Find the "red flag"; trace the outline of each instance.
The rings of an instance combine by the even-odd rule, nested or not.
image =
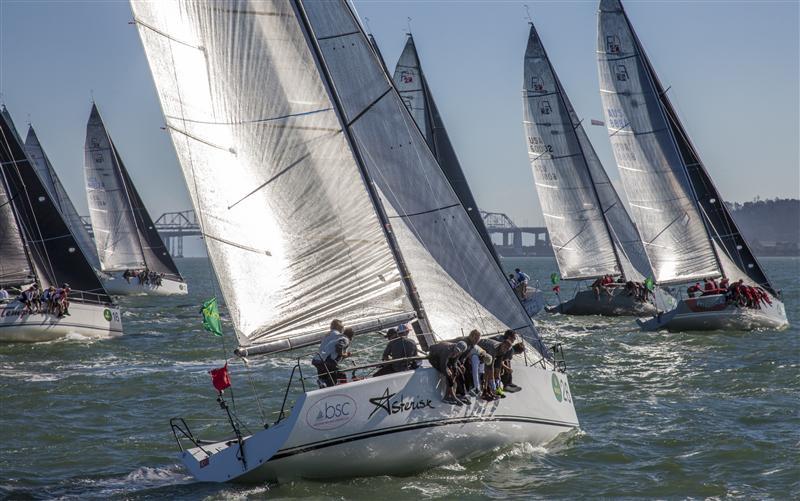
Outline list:
[[[555,285],[552,289],[554,293],[559,294],[560,292],[560,287],[559,285]]]
[[[220,392],[232,385],[230,381],[226,363],[222,368],[214,369],[208,372],[211,376],[213,386]]]

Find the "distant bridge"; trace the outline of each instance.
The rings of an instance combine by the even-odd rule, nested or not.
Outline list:
[[[201,236],[200,226],[197,222],[195,214],[192,209],[176,212],[166,212],[159,216],[154,222],[155,227],[162,238],[170,253],[174,257],[183,257],[183,238],[188,237]],[[84,225],[90,233],[93,234],[93,230],[88,216],[81,216]]]
[[[548,232],[545,227],[518,227],[505,213],[480,211],[489,236],[500,235],[500,243],[493,237],[492,241],[499,254],[504,257],[535,256],[549,256],[553,254]],[[524,235],[533,236],[527,246],[523,240]]]
[[[496,249],[503,257],[536,256],[552,256],[552,251],[548,233],[546,227],[518,227],[505,213],[480,211],[488,232],[490,236],[500,235],[500,242],[495,238],[491,239]],[[154,222],[155,227],[163,239],[171,255],[175,257],[183,257],[184,237],[201,237],[201,232],[194,211],[190,209],[182,211],[162,213]],[[88,216],[82,216],[83,223],[89,232],[93,233]],[[534,236],[527,246],[523,240],[523,235]]]

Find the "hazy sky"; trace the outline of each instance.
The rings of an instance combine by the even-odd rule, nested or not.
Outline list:
[[[725,200],[746,201],[756,197],[800,197],[800,1],[786,1],[626,2],[628,13],[663,83],[672,87],[669,93]],[[92,95],[153,218],[164,212],[191,207],[163,120],[149,72],[127,1],[30,1],[0,0],[0,92],[23,136],[30,119],[80,213],[87,214],[82,172],[85,129]],[[543,223],[528,161],[522,125],[522,63],[528,32],[523,2],[473,1],[362,1],[355,3],[361,17],[366,17],[391,70],[403,47],[409,17],[426,76],[481,209],[507,212],[519,225],[539,225]],[[528,2],[530,12],[562,81],[583,122],[602,117],[595,58],[597,1]],[[612,179],[619,179],[604,126],[586,128]]]

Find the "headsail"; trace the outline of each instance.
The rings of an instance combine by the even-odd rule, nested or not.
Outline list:
[[[144,268],[180,279],[180,274],[129,176],[127,171],[105,127],[96,105],[93,104],[87,127],[84,162],[87,195],[97,251],[103,271],[121,271],[127,269]]]
[[[470,219],[496,261],[500,263],[489,234],[450,140],[428,84],[423,72],[413,37],[409,32],[404,49],[395,68],[393,79],[403,101],[426,140],[454,191],[467,211]]]
[[[525,126],[527,130],[529,153],[537,188],[562,278],[592,278],[607,274],[621,274],[628,279],[639,281],[652,274],[637,231],[599,159],[549,59],[535,27],[531,24],[525,59],[523,102]]]
[[[660,101],[661,96],[649,73],[646,58],[637,42],[618,0],[602,0],[600,6],[598,25],[598,61],[602,100],[613,149],[631,208],[631,213],[638,227],[657,282],[662,283],[679,283],[720,274],[720,269],[700,212],[692,194],[692,189]]]
[[[334,315],[350,323],[413,311],[375,206],[384,208],[433,330],[442,338],[455,337],[470,328],[518,328],[531,339],[537,339],[532,324],[504,279],[422,138],[346,2],[236,2],[226,5],[192,2],[132,2],[133,8],[167,121],[196,209],[204,227],[207,245],[242,344],[292,338],[325,327]],[[372,198],[366,182],[373,183],[379,199]]]
[[[601,0],[598,24],[598,52],[602,94],[611,132],[613,119],[622,123],[615,126],[623,131],[619,135],[626,140],[632,131],[637,139],[648,130],[657,130],[650,135],[660,135],[659,148],[663,153],[663,157],[654,157],[661,163],[653,163],[652,156],[645,157],[656,170],[665,169],[667,175],[662,174],[659,186],[671,185],[669,189],[677,195],[693,202],[694,215],[688,215],[687,229],[691,224],[693,236],[682,253],[693,265],[687,267],[684,279],[699,278],[705,270],[723,274],[734,280],[744,273],[753,283],[760,285],[774,294],[774,289],[737,227],[687,135],[636,34],[619,0]],[[624,141],[614,142],[618,162],[645,166],[633,156],[637,153]],[[709,244],[705,246],[698,234],[701,228]],[[639,103],[636,96],[640,93],[644,103]],[[696,220],[703,222],[703,226],[690,222]],[[646,140],[642,140],[642,149],[648,145]],[[652,261],[651,246],[647,249]],[[694,248],[697,252],[693,257],[690,252]]]
[[[101,283],[84,255],[57,207],[27,156],[9,115],[3,114],[0,130],[0,167],[5,198],[10,198],[18,231],[24,240],[29,267],[34,273],[43,287],[58,286],[69,283],[72,289],[96,293],[102,300],[110,302]],[[16,262],[22,258],[18,251],[13,255]]]
[[[101,269],[94,242],[61,182],[49,159],[43,149],[33,127],[29,126],[24,146],[27,153],[50,196],[61,212],[63,217],[76,239],[82,251],[93,268],[98,271]]]

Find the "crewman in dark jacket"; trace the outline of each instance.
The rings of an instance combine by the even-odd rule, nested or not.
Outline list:
[[[397,329],[390,329],[387,335],[390,339],[383,353],[382,358],[383,361],[392,360],[401,360],[391,364],[384,365],[372,376],[375,377],[397,372],[416,369],[419,365],[416,360],[410,361],[404,359],[418,356],[417,346],[408,336],[410,331],[405,324],[401,324]],[[396,337],[391,337],[392,331],[394,331]]]

